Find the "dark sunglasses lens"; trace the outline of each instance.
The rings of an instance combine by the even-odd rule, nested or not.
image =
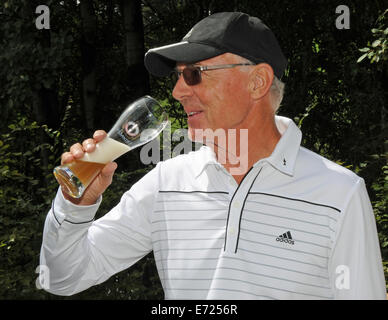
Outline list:
[[[187,68],[183,69],[183,74],[182,72],[185,82],[189,85],[195,85],[201,82],[201,74],[200,70],[194,67],[185,67]]]

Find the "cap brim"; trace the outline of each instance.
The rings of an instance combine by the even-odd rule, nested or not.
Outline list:
[[[150,49],[145,55],[144,61],[146,69],[153,75],[162,77],[170,74],[177,62],[189,63],[193,63],[208,59],[219,55],[225,53],[225,51],[211,46],[192,42],[183,41],[181,42],[152,49]]]

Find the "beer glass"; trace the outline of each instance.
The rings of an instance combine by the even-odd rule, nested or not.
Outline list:
[[[83,157],[67,164],[59,166],[54,169],[54,175],[60,185],[64,187],[69,195],[75,198],[80,198],[88,186],[107,163],[113,161],[125,153],[149,142],[157,137],[166,126],[168,121],[168,117],[161,106],[156,100],[149,96],[144,96],[129,105],[120,116],[107,135],[105,139],[96,144],[96,149],[90,153],[85,153]]]

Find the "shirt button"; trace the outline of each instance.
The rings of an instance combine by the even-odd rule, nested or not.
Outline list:
[[[235,229],[232,227],[229,228],[229,233],[232,235],[236,234],[235,233]]]
[[[235,208],[239,208],[241,204],[240,203],[239,201],[235,201],[233,204],[234,209]]]

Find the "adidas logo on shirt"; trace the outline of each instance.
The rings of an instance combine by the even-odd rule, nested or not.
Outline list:
[[[281,235],[280,235],[276,238],[276,242],[277,241],[288,243],[292,245],[294,245],[294,240],[292,238],[290,231],[289,231]]]

